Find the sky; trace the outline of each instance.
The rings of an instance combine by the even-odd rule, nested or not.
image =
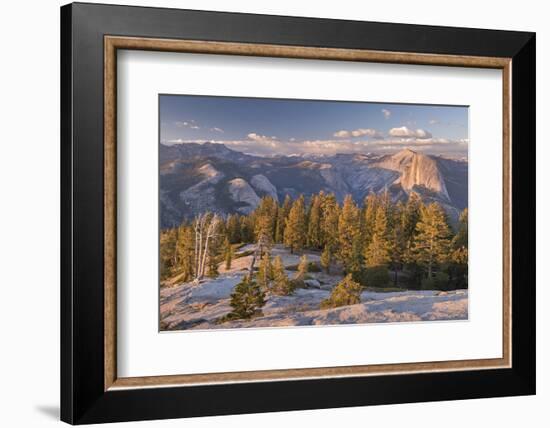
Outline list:
[[[330,155],[338,153],[393,153],[406,148],[426,153],[456,158],[467,158],[468,142],[468,106],[452,106],[309,100],[181,95],[160,95],[160,142],[166,145],[210,142],[224,144],[233,150],[261,156],[316,154]]]

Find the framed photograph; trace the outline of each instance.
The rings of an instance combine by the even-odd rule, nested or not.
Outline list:
[[[76,424],[535,394],[535,37],[533,33],[75,3],[61,8],[62,248],[61,319],[61,419]]]

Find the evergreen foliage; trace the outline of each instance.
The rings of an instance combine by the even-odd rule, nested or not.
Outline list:
[[[290,248],[290,252],[293,253],[294,251],[303,249],[306,243],[306,234],[307,228],[304,196],[300,194],[300,197],[294,201],[291,208],[286,222],[284,234],[284,243]]]
[[[272,197],[263,197],[255,210],[248,215],[231,214],[223,218],[216,214],[207,212],[175,228],[162,230],[160,234],[160,273],[163,284],[176,277],[178,281],[201,281],[204,275],[217,276],[219,264],[224,263],[226,270],[231,269],[235,258],[253,255],[254,262],[248,271],[254,273],[255,263],[259,270],[256,283],[264,289],[275,286],[275,269],[269,256],[273,244],[284,244],[293,253],[307,249],[315,252],[321,250],[320,262],[308,262],[302,258],[296,276],[288,282],[290,288],[303,287],[307,272],[322,268],[326,273],[343,272],[351,275],[354,281],[368,287],[384,287],[392,283],[397,287],[416,288],[431,287],[437,289],[468,288],[468,210],[463,211],[454,231],[450,228],[444,209],[437,203],[425,204],[415,192],[411,192],[406,202],[391,200],[387,192],[368,195],[359,207],[349,194],[340,206],[335,195],[322,192],[305,198],[303,194],[293,201],[288,194],[280,205]],[[255,248],[235,254],[235,249],[247,244],[255,244]],[[288,289],[287,285],[281,285],[280,290]]]
[[[416,235],[414,239],[414,243],[413,252],[415,261],[426,270],[426,278],[431,278],[436,264],[446,262],[449,256],[450,232],[445,213],[439,204],[435,203],[420,206],[420,217],[416,227]]]
[[[353,269],[354,255],[357,256],[356,252],[358,248],[354,248],[354,244],[360,235],[359,220],[359,216],[360,212],[351,195],[347,195],[344,201],[338,222],[338,226],[339,248],[338,257],[346,272],[351,272]]]
[[[361,302],[360,293],[361,295],[362,288],[360,284],[353,280],[352,275],[348,274],[345,278],[334,287],[329,298],[322,301],[321,304],[321,309],[325,309],[357,304]]]
[[[309,270],[309,262],[307,256],[305,254],[301,256],[299,264],[297,269],[296,278],[305,278]]]
[[[270,254],[267,252],[265,252],[260,261],[259,267],[257,275],[257,281],[262,290],[269,290],[270,282],[273,278],[273,267],[271,261]]]
[[[233,246],[232,246],[228,237],[225,238],[224,246],[225,250],[224,249],[225,255],[225,268],[226,270],[230,270],[232,266],[232,262],[234,255]]]
[[[276,256],[273,262],[272,277],[273,279],[271,289],[272,293],[278,295],[289,295],[293,293],[294,289],[293,283],[289,279],[286,273],[282,260],[280,256]]]
[[[332,255],[331,248],[330,244],[325,244],[321,257],[320,261],[322,266],[327,274],[331,273],[330,272],[330,267],[332,259]]]
[[[257,282],[252,279],[247,274],[235,287],[231,297],[230,303],[232,310],[227,316],[227,320],[236,319],[248,319],[256,315],[261,315],[261,309],[265,304],[265,294],[261,289]]]
[[[365,253],[365,262],[367,267],[386,266],[390,261],[390,243],[388,239],[387,220],[386,211],[382,205],[376,209],[376,214],[371,236],[372,236],[371,241],[367,247]]]

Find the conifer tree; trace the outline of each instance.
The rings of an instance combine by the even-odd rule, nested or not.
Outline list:
[[[258,272],[256,278],[258,284],[262,290],[268,290],[270,285],[270,281],[272,280],[273,276],[273,267],[271,261],[270,254],[267,252],[265,252],[260,261]]]
[[[240,216],[240,223],[241,241],[246,243],[250,243],[254,241],[254,225],[253,220],[251,216]]]
[[[362,270],[364,263],[363,249],[363,245],[360,233],[353,239],[352,247],[352,251],[347,268],[348,272],[357,274]]]
[[[453,238],[451,242],[451,253],[450,258],[452,265],[450,271],[451,279],[455,284],[455,286],[460,288],[467,287],[468,283],[468,210],[466,207],[460,215],[457,233]]]
[[[405,210],[403,224],[403,228],[404,238],[407,243],[411,243],[413,239],[416,232],[416,226],[418,222],[420,215],[420,209],[423,204],[420,198],[416,192],[412,192],[409,197],[405,206]]]
[[[296,278],[300,278],[303,279],[307,274],[309,270],[309,262],[306,254],[303,254],[300,259],[300,261],[297,270]]]
[[[322,301],[321,304],[321,309],[325,309],[357,304],[361,302],[361,294],[362,288],[360,284],[353,280],[352,275],[348,274],[345,278],[334,287],[329,298]]]
[[[179,227],[177,244],[178,262],[177,270],[182,273],[182,281],[188,281],[193,278],[194,272],[194,260],[195,256],[194,251],[194,232],[191,226],[183,224]]]
[[[431,278],[434,268],[438,263],[442,263],[448,259],[448,255],[450,240],[450,230],[447,221],[445,212],[440,205],[434,202],[426,206],[421,206],[420,213],[420,217],[416,227],[416,235],[414,239],[413,254],[417,263],[425,268],[427,272],[427,278]]]
[[[211,244],[208,249],[208,265],[207,275],[212,278],[219,276],[219,271],[218,266],[220,262],[220,247],[219,240],[215,240],[213,239]]]
[[[321,197],[317,195],[313,195],[311,199],[308,220],[307,243],[308,248],[320,248],[322,244],[321,235]]]
[[[330,244],[325,244],[322,254],[320,259],[321,265],[325,270],[325,271],[328,275],[330,272],[330,267],[332,259],[332,254]]]
[[[261,309],[265,304],[265,294],[261,289],[255,280],[248,275],[245,275],[241,281],[235,287],[231,297],[230,303],[232,310],[230,314],[228,314],[227,319],[248,319],[255,315],[261,314]]]
[[[387,229],[387,223],[386,212],[383,205],[379,205],[377,209],[371,241],[365,251],[365,262],[368,267],[383,266],[387,265],[390,261],[390,243],[388,242]]]
[[[338,203],[334,194],[327,195],[323,195],[321,213],[322,211],[321,227],[322,245],[329,245],[332,252],[337,250],[339,241],[338,230],[338,226],[340,214],[340,208]]]
[[[284,234],[284,242],[290,249],[291,254],[296,250],[302,249],[306,243],[306,216],[304,198],[302,194],[292,205],[286,223]]]
[[[351,272],[353,262],[353,258],[356,252],[357,239],[360,233],[359,224],[360,226],[359,210],[352,198],[351,195],[346,195],[339,218],[338,225],[339,249],[338,256],[343,265],[346,272]]]
[[[273,278],[272,285],[271,289],[274,294],[279,295],[290,295],[294,290],[294,288],[286,273],[282,260],[280,256],[275,256],[273,264]]]
[[[233,248],[231,244],[229,239],[226,237],[224,242],[225,264],[225,270],[230,270],[232,265],[233,255]]]
[[[398,270],[402,270],[405,259],[405,254],[407,247],[407,242],[405,234],[406,216],[405,206],[400,200],[392,210],[392,225],[388,235],[390,251],[390,258],[391,266],[394,272],[394,286],[397,286],[398,278]]]
[[[378,198],[375,194],[371,192],[365,200],[364,204],[363,227],[363,231],[362,231],[364,242],[365,248],[369,245],[371,241],[376,219],[376,215],[378,206]]]
[[[176,230],[172,228],[161,232],[160,241],[160,260],[161,278],[165,278],[169,277],[172,272],[177,239]]]
[[[277,214],[277,219],[275,235],[275,242],[279,243],[283,243],[284,239],[284,232],[287,218],[290,211],[292,205],[292,201],[289,195],[286,195],[283,204],[279,208]]]
[[[277,216],[277,204],[272,197],[266,196],[261,199],[259,204],[252,215],[255,219],[255,224],[254,233],[256,242],[272,243],[275,232],[275,227]]]
[[[241,242],[240,223],[239,217],[237,214],[233,214],[228,217],[226,226],[228,238],[231,244],[235,244]]]

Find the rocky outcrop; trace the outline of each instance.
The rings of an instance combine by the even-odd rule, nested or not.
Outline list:
[[[400,184],[405,191],[409,192],[416,188],[423,188],[436,193],[445,200],[449,201],[449,196],[446,188],[444,179],[440,171],[436,160],[426,155],[407,149],[405,149],[395,154],[385,157],[371,166],[399,172],[400,176],[395,180],[394,184]]]
[[[271,197],[277,202],[279,202],[277,191],[276,187],[269,181],[269,179],[262,174],[256,174],[251,179],[251,184],[255,190],[265,194]]]
[[[234,202],[241,204],[237,209],[240,213],[248,214],[254,210],[258,206],[260,199],[253,189],[246,180],[240,178],[236,178],[229,181],[228,186],[229,193]]]

